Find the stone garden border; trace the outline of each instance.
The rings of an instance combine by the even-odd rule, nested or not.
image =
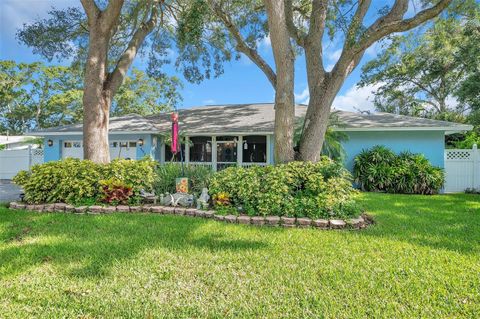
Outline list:
[[[282,217],[276,216],[256,216],[252,217],[244,215],[237,216],[233,215],[218,215],[212,210],[205,211],[192,208],[151,205],[137,206],[129,206],[125,205],[113,206],[81,206],[77,207],[63,203],[47,204],[38,204],[32,205],[21,203],[11,202],[8,208],[15,209],[23,209],[38,212],[51,212],[98,215],[99,214],[107,214],[115,212],[132,213],[153,213],[169,215],[182,215],[194,217],[207,218],[228,223],[235,223],[248,225],[293,228],[295,227],[302,228],[331,229],[362,229],[373,223],[373,218],[369,215],[364,213],[360,217],[345,220],[339,219],[321,219],[313,220],[309,218]]]

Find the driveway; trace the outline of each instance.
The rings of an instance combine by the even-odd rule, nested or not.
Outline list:
[[[0,180],[0,202],[7,202],[17,200],[19,200],[19,196],[22,192],[21,188],[14,184],[9,180]]]

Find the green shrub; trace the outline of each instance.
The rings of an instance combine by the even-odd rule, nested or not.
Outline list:
[[[354,216],[359,214],[359,210],[355,203],[356,192],[351,185],[351,176],[340,164],[331,160],[326,157],[322,157],[319,163],[303,162],[293,162],[286,164],[265,167],[255,166],[249,168],[231,167],[214,174],[210,182],[210,193],[213,199],[222,194],[227,194],[232,207],[239,208],[249,215],[270,215],[321,218]]]
[[[368,150],[364,150],[355,158],[354,171],[355,182],[358,183],[362,190],[371,191],[383,191],[391,193],[422,194],[435,194],[442,188],[444,181],[444,173],[442,169],[434,166],[421,154],[413,154],[409,152],[404,152],[397,155],[387,148],[383,146],[376,146]]]
[[[183,174],[182,173],[182,168],[180,164],[166,163],[166,164],[158,166],[154,183],[154,189],[157,194],[170,193],[176,193],[175,183],[175,179],[181,177],[187,177],[189,180],[189,192],[199,196],[203,187],[208,187],[209,179],[213,173],[210,167],[191,165],[184,165]]]
[[[136,161],[117,159],[106,165],[94,163],[88,160],[70,159],[49,162],[42,164],[33,166],[30,172],[23,171],[18,173],[14,178],[14,182],[22,187],[25,193],[25,201],[29,203],[41,203],[64,202],[73,204],[86,202],[99,201],[101,193],[100,188],[100,180],[106,180],[113,178],[127,184],[134,185],[133,190],[136,195],[140,189],[151,190],[153,185],[156,163],[149,159],[145,159]]]

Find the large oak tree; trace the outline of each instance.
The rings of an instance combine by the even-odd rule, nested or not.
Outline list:
[[[40,53],[49,60],[55,58],[68,58],[84,66],[83,109],[83,120],[84,158],[100,163],[109,163],[108,128],[111,104],[136,56],[143,50],[150,48],[148,55],[151,68],[157,72],[162,63],[162,57],[165,57],[166,47],[163,35],[169,29],[167,25],[174,15],[173,3],[160,0],[138,1],[111,0],[107,1],[81,0],[82,10],[75,8],[60,10],[53,9],[50,13],[50,17],[25,26],[16,34],[21,41],[34,48],[34,53]]]
[[[307,71],[307,78],[310,97],[300,143],[298,158],[302,160],[314,161],[318,160],[324,139],[333,100],[348,76],[359,64],[366,50],[376,42],[394,33],[407,31],[439,15],[449,4],[451,0],[421,1],[422,8],[414,15],[406,16],[409,5],[409,0],[396,0],[376,12],[371,0],[291,0],[275,1],[265,0],[263,5],[254,0],[240,2],[232,0],[208,0],[209,5],[228,31],[238,51],[243,53],[255,63],[265,74],[275,88],[276,111],[281,114],[281,119],[276,119],[275,136],[276,160],[280,162],[292,160],[292,135],[294,115],[291,109],[286,106],[287,100],[291,101],[294,71],[290,62],[292,47],[285,42],[285,32],[296,45],[298,50],[304,53]],[[258,11],[263,11],[268,19],[268,24],[276,66],[275,71],[260,57],[256,46],[245,42],[245,30],[258,30],[244,25],[237,26],[236,21],[245,21],[247,16],[258,16]],[[327,71],[324,64],[325,41],[328,37],[342,43],[340,57],[332,69]],[[240,7],[244,10],[231,10]],[[283,72],[281,77],[277,72]],[[283,83],[279,85],[280,78]]]

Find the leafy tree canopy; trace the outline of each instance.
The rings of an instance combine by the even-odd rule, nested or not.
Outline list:
[[[378,111],[426,117],[456,121],[466,121],[468,116],[472,120],[480,109],[480,76],[480,34],[479,5],[470,3],[468,7],[462,6],[461,15],[456,12],[446,14],[428,27],[425,32],[412,32],[391,37],[389,43],[383,51],[376,59],[369,62],[362,69],[363,73],[359,86],[363,86],[376,84],[380,86],[374,93],[374,105]]]
[[[61,66],[48,66],[39,62],[29,64],[10,61],[0,61],[0,131],[8,131],[12,133],[23,133],[30,130],[74,123],[80,121],[83,115],[82,110],[83,80],[81,72],[78,68]],[[125,79],[124,83],[115,97],[111,107],[112,115],[117,116],[133,113],[148,115],[168,110],[182,99],[178,92],[181,82],[175,77],[152,78],[143,72],[134,68]]]

